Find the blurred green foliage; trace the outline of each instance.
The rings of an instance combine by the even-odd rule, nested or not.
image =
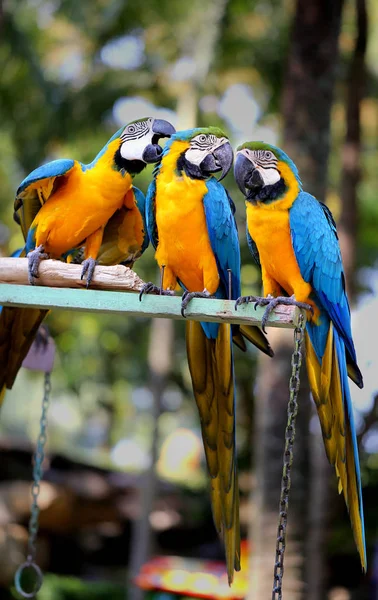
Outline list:
[[[63,577],[50,574],[45,574],[43,585],[38,595],[38,600],[105,600],[110,597],[114,600],[127,600],[127,595],[124,586],[109,583],[95,582],[84,582],[76,578],[70,577]],[[16,591],[12,589],[12,597],[18,600],[20,597]]]
[[[27,0],[16,2],[4,1],[0,45],[0,220],[8,226],[10,235],[7,251],[11,252],[22,244],[22,236],[12,217],[15,191],[23,177],[42,162],[60,157],[70,157],[89,162],[119,126],[117,108],[120,98],[140,97],[151,103],[151,109],[162,107],[175,111],[181,94],[195,74],[180,72],[181,61],[194,56],[204,2],[200,0],[185,2],[158,0],[130,3],[123,0]],[[58,355],[53,376],[53,404],[49,440],[50,448],[109,464],[109,452],[121,438],[137,439],[148,455],[152,425],[148,387],[147,351],[149,343],[149,324],[146,320],[59,312],[50,315],[47,322],[57,343]],[[265,127],[280,140],[280,99],[294,5],[292,0],[229,0],[219,28],[215,57],[205,81],[197,86],[199,101],[197,124],[213,123],[223,126],[235,143],[238,134],[219,108],[226,93],[235,84],[247,86],[258,106],[257,114],[246,118],[245,126],[249,130],[254,119],[256,128]],[[358,266],[374,265],[378,257],[377,148],[378,114],[378,70],[377,63],[378,3],[370,0],[371,42],[368,51],[368,84],[362,110],[362,159],[363,177],[359,186]],[[347,0],[340,43],[341,59],[332,120],[332,152],[329,168],[329,204],[337,217],[340,212],[339,185],[341,159],[340,150],[345,131],[345,108],[347,66],[352,51],[355,31],[353,2]],[[3,406],[0,432],[27,436],[34,440],[38,429],[42,382],[40,375],[22,372]],[[199,433],[199,425],[191,390],[185,352],[184,325],[177,322],[174,361],[168,390],[179,394],[181,400],[177,408],[166,408],[175,418],[162,424],[165,435],[177,426],[191,427]],[[239,392],[238,427],[245,457],[248,453],[252,397],[256,352],[250,348],[246,356],[236,350],[236,369]],[[230,174],[224,182],[236,202],[242,253],[242,282],[245,293],[258,293],[261,277],[252,263],[244,237],[245,220],[242,200]],[[40,595],[40,600],[62,600],[87,597],[82,584],[49,576]],[[137,273],[146,281],[158,278],[152,251],[150,247],[136,266]],[[88,587],[88,598],[117,597],[118,591],[97,585]],[[113,45],[126,37],[140,44],[141,56],[136,61],[136,46],[127,57],[127,46]],[[149,167],[136,179],[135,184],[145,192],[152,174]],[[119,67],[121,58],[134,60],[133,67]],[[113,64],[103,58],[105,47],[110,48]],[[376,480],[377,463],[370,468]]]

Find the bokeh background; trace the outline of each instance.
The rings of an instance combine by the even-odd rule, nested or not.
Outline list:
[[[193,0],[184,3],[171,0],[22,0],[0,0],[0,252],[6,256],[22,244],[22,236],[12,218],[14,193],[25,174],[43,162],[64,156],[90,162],[114,131],[132,119],[148,115],[166,118],[179,129],[208,124],[222,126],[234,145],[256,138],[283,146],[297,164],[306,189],[328,204],[337,219],[353,313],[353,332],[366,388],[352,388],[359,434],[369,565],[368,576],[363,578],[346,511],[324,453],[318,423],[303,373],[289,522],[285,578],[286,599],[378,599],[378,298],[378,140],[378,3],[374,0]],[[200,431],[186,360],[183,323],[61,312],[49,315],[48,326],[57,346],[49,419],[47,473],[40,494],[41,513],[37,560],[47,573],[39,599],[143,598],[131,580],[150,555],[172,555],[222,560],[222,548],[213,529]],[[292,332],[268,331],[277,356],[270,361],[250,349],[246,355],[236,350],[237,398],[237,440],[239,457],[243,538],[249,537],[250,579],[246,595],[250,600],[270,598],[292,342]],[[44,376],[22,369],[13,390],[7,394],[0,421],[0,597],[10,599],[13,573],[25,556],[30,498],[31,458],[38,433]],[[243,293],[260,293],[260,277],[245,244],[244,202],[230,174],[224,182],[236,203],[243,259],[242,278]],[[134,268],[145,281],[158,279],[151,247]],[[146,169],[134,183],[146,192],[152,169]]]

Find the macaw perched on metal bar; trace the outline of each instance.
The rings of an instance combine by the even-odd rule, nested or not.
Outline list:
[[[87,276],[87,288],[90,283],[97,260],[105,264],[113,264],[119,261],[134,261],[144,250],[148,244],[144,222],[144,198],[142,193],[131,185],[133,176],[141,172],[147,164],[156,162],[161,158],[162,149],[158,143],[160,138],[169,136],[176,131],[165,119],[143,118],[128,124],[117,131],[91,163],[87,165],[68,159],[56,160],[41,166],[29,174],[19,186],[14,204],[15,220],[20,224],[26,243],[20,255],[29,257],[29,279],[32,284],[38,276],[39,261],[47,256],[59,259],[70,258],[80,247],[84,248],[82,277]],[[0,405],[6,388],[10,389],[40,325],[48,311],[36,309],[4,308],[0,316]]]
[[[261,268],[265,298],[241,297],[236,305],[251,301],[267,306],[268,313],[277,303],[296,304],[309,310],[305,336],[307,370],[313,397],[318,411],[327,457],[336,470],[340,494],[342,490],[349,512],[354,536],[364,572],[367,566],[361,481],[356,432],[348,380],[348,375],[358,387],[363,388],[363,379],[357,364],[351,329],[350,310],[345,288],[345,279],[335,222],[329,208],[303,190],[296,166],[280,148],[261,142],[247,142],[237,149],[235,165],[235,179],[246,199],[247,215],[247,240],[253,256]]]
[[[164,149],[161,162],[157,166],[146,196],[146,215],[149,237],[156,251],[156,258],[161,270],[161,293],[173,294],[178,282],[184,290],[182,313],[192,297],[238,298],[240,294],[240,250],[234,214],[235,207],[223,186],[211,175],[222,171],[222,179],[232,166],[233,152],[228,139],[219,128],[207,127],[178,132],[171,137]],[[206,458],[211,480],[211,496],[215,526],[224,539],[229,583],[233,581],[233,572],[240,569],[239,497],[235,448],[235,391],[232,340],[245,350],[244,335],[266,354],[273,355],[270,346],[259,327],[240,327],[223,324],[188,321],[186,328],[187,353],[194,393],[200,416]],[[145,286],[145,292],[159,290],[150,283]]]

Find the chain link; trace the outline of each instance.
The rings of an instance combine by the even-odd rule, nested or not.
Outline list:
[[[50,399],[51,387],[51,373],[45,373],[44,382],[44,394],[42,402],[42,409],[40,423],[40,430],[34,455],[33,476],[33,482],[31,490],[32,498],[31,514],[29,524],[28,552],[26,561],[18,569],[15,576],[15,586],[20,595],[25,598],[33,598],[42,585],[43,577],[41,570],[35,562],[36,548],[36,541],[39,525],[39,516],[40,510],[38,502],[41,480],[43,476],[43,464],[45,456],[45,447],[47,436],[47,413]],[[34,571],[35,584],[32,592],[27,592],[23,589],[21,579],[22,575],[25,570]]]
[[[295,423],[298,411],[298,395],[300,383],[300,370],[302,362],[302,346],[304,337],[305,323],[305,319],[302,311],[299,316],[298,324],[294,331],[294,350],[292,355],[291,364],[292,368],[289,386],[290,395],[288,406],[288,418],[285,433],[285,444],[283,462],[283,466],[279,512],[279,520],[277,533],[276,552],[274,570],[274,576],[272,596],[272,600],[282,600],[282,582],[284,571],[284,557],[286,545],[286,533],[288,512],[289,496],[291,485],[291,470],[293,459],[293,447],[295,436]]]

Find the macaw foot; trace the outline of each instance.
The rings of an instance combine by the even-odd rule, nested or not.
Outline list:
[[[190,301],[194,298],[211,298],[211,295],[206,289],[202,292],[191,292],[185,291],[182,296],[181,311],[181,313],[184,318],[186,317],[185,312],[186,309]]]
[[[235,310],[237,310],[238,306],[242,305],[243,304],[248,304],[254,302],[255,304],[255,310],[259,300],[265,300],[265,298],[256,296],[241,296],[236,300],[235,305]]]
[[[171,290],[165,290],[161,287],[156,286],[156,285],[151,282],[148,282],[143,285],[141,290],[139,294],[139,299],[141,302],[143,294],[153,294],[158,295],[173,296],[175,291]]]
[[[87,283],[86,284],[86,288],[88,289],[92,280],[95,268],[97,264],[96,260],[92,258],[88,258],[83,261],[82,264],[81,281],[86,276]]]
[[[247,296],[238,298],[235,304],[235,309],[236,311],[238,306],[244,303],[255,302],[254,309],[258,306],[266,306],[261,322],[261,326],[264,333],[267,333],[265,328],[271,312],[280,304],[291,306],[296,306],[302,309],[309,310],[313,315],[313,307],[309,304],[302,302],[296,301],[294,294],[290,297],[282,296],[274,297],[269,295],[266,297],[261,297]]]
[[[46,253],[44,251],[43,245],[41,245],[36,248],[27,254],[28,262],[28,279],[30,284],[33,285],[37,282],[35,281],[39,276],[38,271],[41,260],[48,259],[49,255]]]

